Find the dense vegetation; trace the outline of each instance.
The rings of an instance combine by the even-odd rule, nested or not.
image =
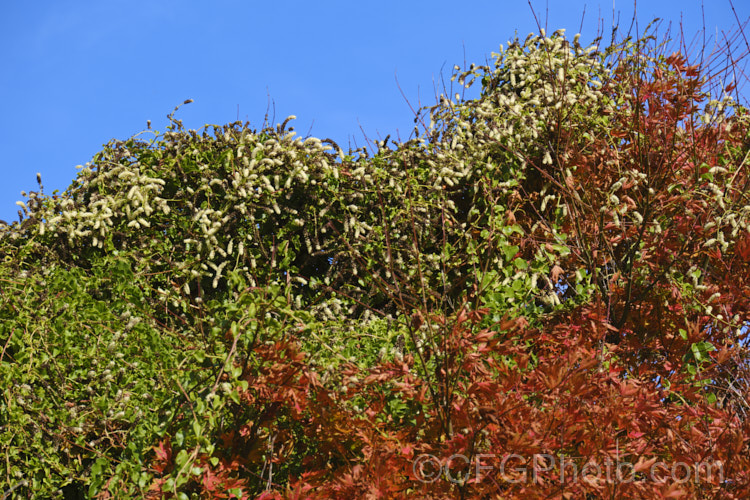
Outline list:
[[[1,490],[20,497],[62,498],[749,498],[750,494],[750,433],[747,342],[750,299],[750,166],[750,115],[732,96],[738,54],[715,54],[697,64],[655,35],[613,41],[607,48],[585,47],[558,32],[511,41],[489,65],[455,70],[459,94],[448,91],[435,106],[419,111],[414,138],[405,142],[378,141],[375,150],[342,151],[333,141],[297,137],[287,123],[257,131],[242,123],[189,131],[172,114],[169,129],[110,143],[89,162],[64,194],[30,192],[16,223],[0,227],[0,375],[4,392],[0,404]],[[477,98],[463,100],[460,94],[475,82],[482,87]]]

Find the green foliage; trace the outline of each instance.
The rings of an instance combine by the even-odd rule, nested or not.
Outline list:
[[[711,100],[700,70],[650,37],[588,49],[558,33],[511,41],[488,66],[474,66],[453,76],[462,86],[481,81],[480,97],[469,101],[445,98],[416,117],[426,123],[422,134],[407,142],[345,153],[333,142],[297,137],[286,124],[257,131],[241,123],[189,131],[172,115],[167,132],[108,143],[61,196],[31,192],[20,222],[0,229],[0,374],[3,384],[0,437],[6,465],[0,488],[51,499],[73,494],[104,498],[301,497],[316,489],[320,496],[529,497],[523,486],[441,482],[419,483],[408,470],[418,453],[476,456],[484,452],[567,453],[578,461],[616,449],[634,462],[714,455],[724,461],[738,491],[748,491],[740,456],[750,440],[735,370],[746,366],[743,326],[747,324],[750,202],[746,170],[748,114],[727,96]],[[674,481],[669,486],[574,486],[575,493],[656,499],[683,489]]]

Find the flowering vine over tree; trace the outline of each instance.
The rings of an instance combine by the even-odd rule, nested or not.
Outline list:
[[[455,83],[482,86],[477,99],[444,96],[416,117],[423,126],[413,139],[346,153],[331,141],[297,137],[287,123],[258,131],[240,123],[193,132],[172,116],[167,132],[109,143],[61,196],[31,192],[16,224],[0,228],[2,423],[0,441],[7,452],[2,486],[45,496],[84,493],[97,498],[600,498],[747,498],[750,493],[750,435],[747,338],[750,298],[750,179],[747,167],[750,119],[736,92],[743,53],[718,52],[698,63],[650,30],[648,36],[586,47],[558,32],[513,40],[487,65],[455,70]]]

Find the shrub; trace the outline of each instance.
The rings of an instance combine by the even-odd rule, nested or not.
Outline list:
[[[721,85],[734,68],[690,63],[688,54],[670,51],[654,30],[644,38],[615,40],[607,48],[585,47],[558,32],[511,41],[490,64],[455,72],[458,85],[482,84],[477,99],[446,98],[416,116],[425,129],[406,143],[377,142],[377,151],[343,151],[331,141],[297,137],[286,124],[257,131],[242,123],[189,131],[173,115],[166,133],[108,143],[62,196],[31,192],[18,223],[0,229],[3,405],[0,436],[7,461],[1,487],[36,496],[272,498],[407,497],[454,498],[583,498],[746,497],[750,491],[747,348],[750,248],[746,109],[730,97],[735,85]]]

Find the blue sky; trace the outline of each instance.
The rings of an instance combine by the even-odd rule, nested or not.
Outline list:
[[[413,114],[400,91],[414,104],[433,105],[441,71],[448,80],[453,64],[482,63],[517,31],[521,37],[538,28],[528,0],[443,2],[378,1],[295,2],[136,0],[5,2],[0,19],[0,96],[0,152],[0,173],[0,220],[14,221],[21,190],[36,189],[36,173],[41,172],[46,194],[65,190],[77,173],[76,165],[85,163],[112,138],[124,139],[145,129],[147,120],[163,132],[168,112],[187,98],[196,101],[177,112],[188,128],[199,128],[208,123],[224,124],[241,118],[261,127],[270,101],[274,124],[296,114],[295,128],[300,134],[333,139],[343,146],[365,143],[362,130],[372,139],[390,134],[406,138],[413,127]],[[637,6],[640,29],[656,16],[692,37],[705,24],[709,42],[738,25],[729,0],[640,1]],[[601,18],[608,31],[614,14],[627,26],[633,14],[633,3],[566,0],[530,1],[540,23],[550,31],[564,27],[570,37],[581,30],[583,41],[591,41]],[[750,1],[734,0],[736,13],[743,24],[750,16]]]

